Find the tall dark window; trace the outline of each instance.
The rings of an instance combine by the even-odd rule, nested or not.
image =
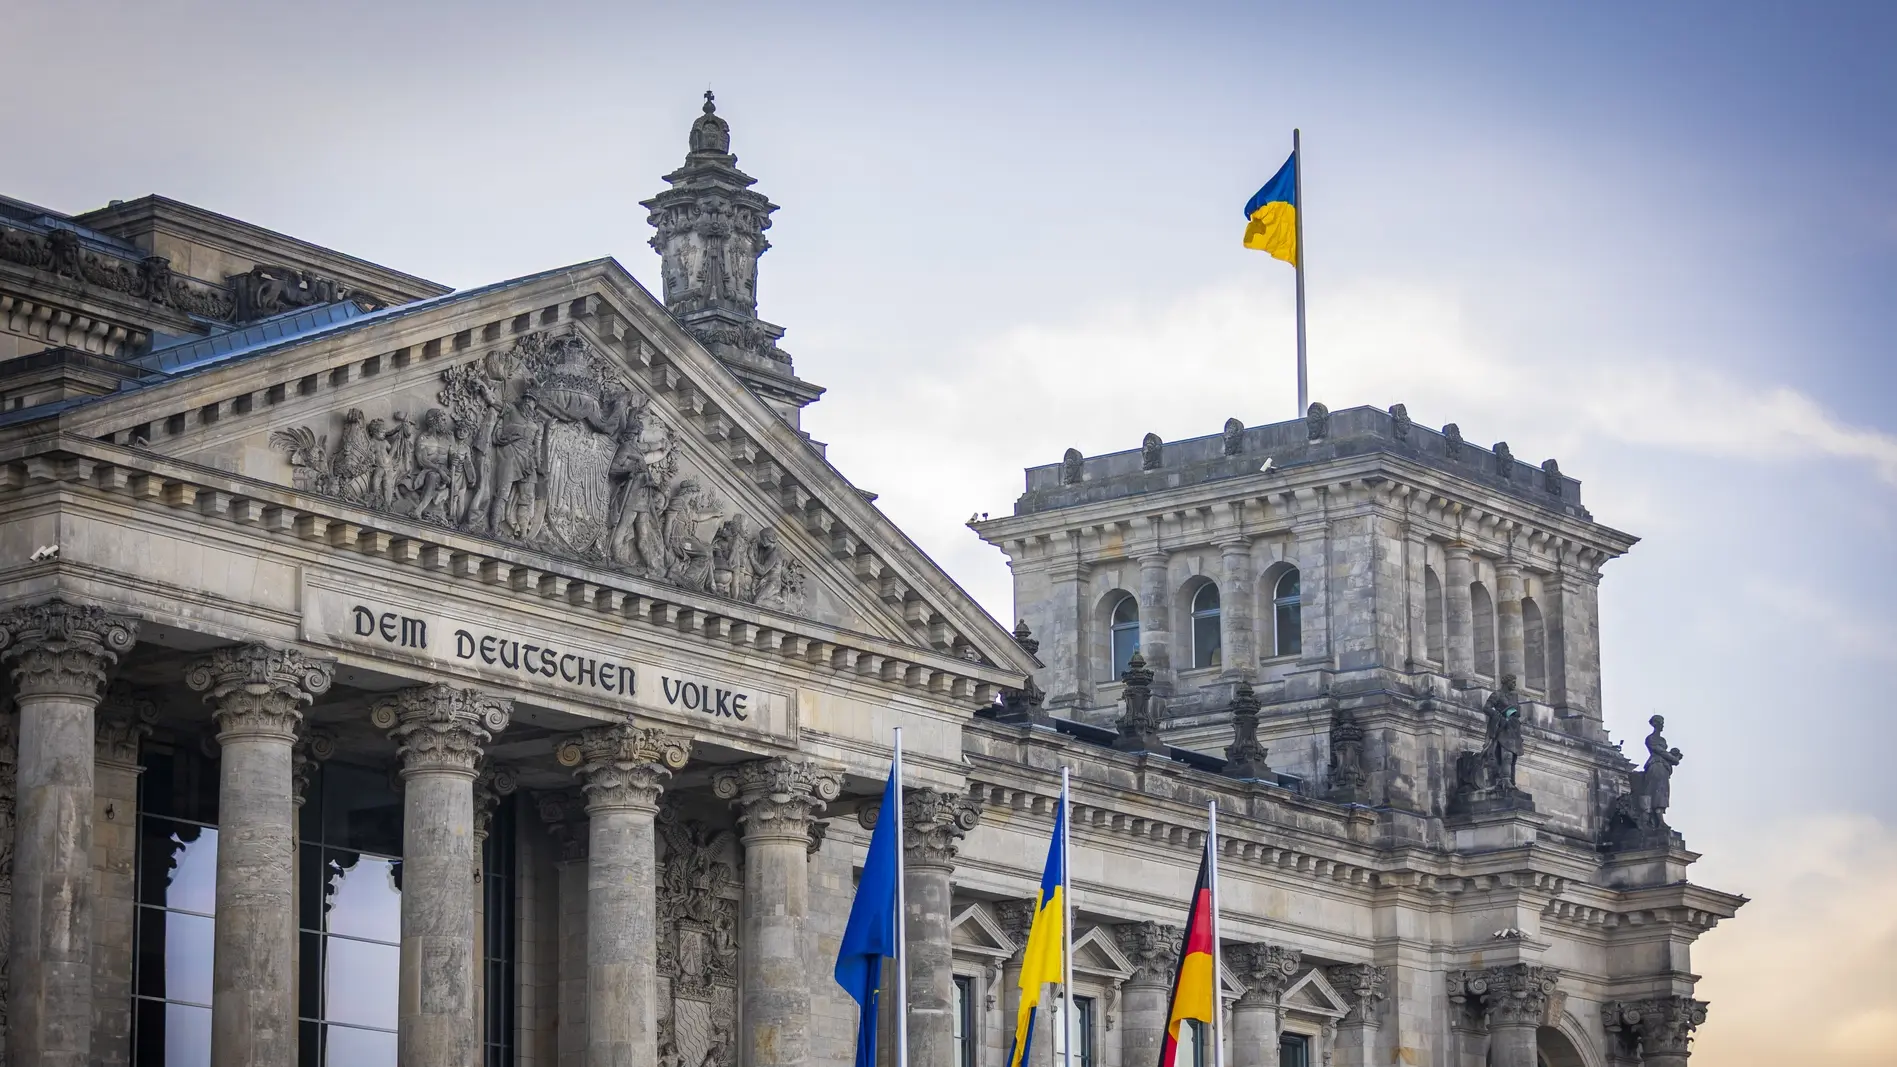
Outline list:
[[[396,1067],[400,928],[402,804],[388,773],[331,762],[314,774],[302,809],[299,860],[300,1067]]]
[[[1275,651],[1276,656],[1295,655],[1301,653],[1301,582],[1299,570],[1289,569],[1280,576],[1275,585],[1273,596]]]
[[[1310,1041],[1307,1036],[1287,1033],[1280,1036],[1280,1067],[1311,1067],[1310,1050]]]
[[[1195,668],[1222,666],[1220,596],[1217,586],[1208,583],[1200,588],[1194,596],[1191,605],[1191,617],[1193,641],[1193,664]]]
[[[1207,1067],[1210,1061],[1209,1034],[1204,1023],[1197,1020],[1183,1020],[1176,1049],[1174,1067]]]
[[[511,1067],[515,1062],[516,1004],[516,891],[515,806],[513,797],[504,798],[495,811],[484,846],[484,973],[485,1067]]]
[[[135,1067],[209,1067],[211,1002],[217,848],[218,764],[190,749],[171,751],[149,743],[144,751],[138,820],[132,1061]]]
[[[977,1060],[975,1009],[976,998],[973,978],[968,976],[955,976],[953,984],[954,999],[953,1012],[953,1050],[956,1067],[975,1067]]]
[[[1115,605],[1110,624],[1112,668],[1112,678],[1117,681],[1126,671],[1133,653],[1139,649],[1140,636],[1138,600],[1131,595],[1123,595]]]
[[[1071,1020],[1064,1026],[1058,1025],[1064,1012],[1064,997],[1056,994],[1051,1001],[1051,1017],[1055,1024],[1054,1067],[1063,1067],[1068,1044],[1072,1046],[1074,1063],[1079,1067],[1097,1067],[1095,1040],[1096,1001],[1093,997],[1077,996],[1073,997],[1074,1011]]]

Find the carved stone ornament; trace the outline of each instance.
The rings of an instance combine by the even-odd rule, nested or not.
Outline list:
[[[615,809],[656,811],[660,791],[673,772],[683,768],[689,759],[690,740],[657,728],[643,728],[624,722],[587,729],[555,746],[555,757],[562,766],[573,768],[581,781],[589,813]]]
[[[1706,1020],[1709,1004],[1684,996],[1667,996],[1636,1001],[1606,1001],[1601,1006],[1603,1026],[1607,1033],[1610,1051],[1629,1062],[1638,1062],[1641,1056],[1666,1055],[1684,1057],[1690,1055],[1691,1034]]]
[[[1330,760],[1328,770],[1329,791],[1332,798],[1349,803],[1364,803],[1368,779],[1364,756],[1365,731],[1351,709],[1339,707],[1334,713],[1330,735]]]
[[[905,819],[903,842],[908,864],[914,866],[952,867],[957,856],[961,839],[979,823],[980,809],[976,801],[964,794],[924,788],[911,788],[904,791],[903,811]]]
[[[1326,405],[1313,401],[1308,407],[1306,416],[1308,441],[1317,441],[1328,437],[1330,429],[1330,411]]]
[[[1031,630],[1025,620],[1018,620],[1012,635],[1018,647],[1030,656],[1036,656],[1040,647],[1040,641],[1033,637]]]
[[[1249,681],[1241,680],[1237,685],[1231,708],[1233,728],[1233,743],[1225,749],[1226,765],[1224,771],[1229,776],[1242,779],[1262,779],[1272,777],[1266,761],[1268,750],[1259,740],[1257,735],[1260,704]]]
[[[76,232],[59,226],[43,233],[14,226],[0,226],[0,260],[50,272],[65,279],[107,291],[120,293],[177,309],[185,314],[226,321],[233,318],[234,300],[232,289],[174,273],[166,256],[124,255],[87,249]]]
[[[212,650],[211,654],[188,665],[183,676],[188,687],[204,694],[220,727],[219,740],[225,744],[237,739],[268,738],[294,743],[303,708],[331,687],[335,661],[309,656],[296,649],[274,649],[258,643]]]
[[[1052,718],[1044,708],[1045,694],[1034,681],[1032,674],[1024,677],[1022,685],[1017,688],[1003,688],[999,694],[999,702],[976,713],[1000,722],[1052,726]]]
[[[1015,946],[1017,954],[1024,952],[1037,906],[1037,900],[1014,898],[996,902],[993,906],[994,915],[1003,932]]]
[[[17,697],[58,696],[95,700],[103,691],[109,672],[135,642],[139,625],[136,619],[107,612],[102,608],[55,599],[0,614],[0,659],[11,663]]]
[[[660,809],[654,824],[662,852],[654,894],[657,925],[656,971],[665,988],[660,1001],[661,1063],[683,1067],[729,1067],[734,1062],[739,960],[738,933],[740,918],[740,854],[734,834],[683,817],[670,802]]]
[[[1152,701],[1151,686],[1154,674],[1139,651],[1135,650],[1129,660],[1127,670],[1122,674],[1124,711],[1116,723],[1118,734],[1113,743],[1116,750],[1166,754],[1167,747],[1160,735],[1160,710]]]
[[[1241,1006],[1276,1008],[1284,991],[1290,986],[1301,968],[1301,950],[1268,943],[1254,943],[1229,947],[1225,951],[1225,960],[1244,984],[1246,990],[1237,1003]]]
[[[1222,433],[1221,449],[1223,455],[1232,456],[1243,454],[1244,446],[1244,424],[1238,419],[1234,417],[1226,420]]]
[[[1143,437],[1141,448],[1142,470],[1154,470],[1162,466],[1163,460],[1163,441],[1158,435],[1150,432]]]
[[[1069,448],[1064,454],[1062,462],[1061,477],[1061,485],[1079,485],[1083,479],[1083,467],[1084,457],[1077,449]]]
[[[777,757],[748,762],[716,771],[711,782],[717,797],[733,801],[743,827],[745,844],[773,839],[809,845],[809,827],[815,815],[840,794],[841,782],[839,775],[821,769],[814,761]]]
[[[1388,969],[1371,964],[1343,964],[1327,967],[1324,973],[1332,985],[1350,1004],[1349,1015],[1343,1020],[1346,1025],[1375,1025],[1376,1004],[1387,997]]]
[[[1464,439],[1458,425],[1452,422],[1444,425],[1442,432],[1445,439],[1445,449],[1447,458],[1455,460],[1460,458]]]
[[[495,765],[483,759],[474,783],[472,833],[474,843],[471,876],[478,885],[483,876],[485,867],[483,843],[490,833],[493,816],[501,801],[518,789],[518,778],[510,768]]]
[[[796,613],[804,611],[807,572],[782,546],[777,531],[737,511],[688,468],[673,429],[619,364],[599,353],[579,334],[539,332],[522,336],[512,347],[442,371],[438,405],[418,414],[396,411],[388,418],[370,418],[358,407],[342,412],[333,437],[307,426],[273,431],[269,443],[288,457],[296,487],[377,510],[523,545],[669,585]]]
[[[577,789],[534,793],[533,800],[536,811],[558,847],[558,860],[563,863],[585,861],[590,851],[590,838],[584,796]]]
[[[1541,468],[1543,472],[1543,487],[1545,491],[1557,497],[1561,496],[1563,491],[1562,478],[1557,459],[1551,458],[1542,463]]]
[[[1413,422],[1404,403],[1396,403],[1387,410],[1393,419],[1392,430],[1395,440],[1404,441],[1410,440]]]
[[[419,774],[446,773],[475,777],[483,746],[509,725],[512,712],[512,700],[439,683],[402,690],[375,703],[370,712],[371,723],[397,741],[403,779]]]
[[[1550,998],[1558,985],[1561,972],[1557,969],[1528,964],[1511,964],[1480,969],[1451,971],[1446,976],[1450,1002],[1460,1009],[1462,1024],[1467,1028],[1485,1030],[1492,1026],[1539,1026],[1546,1018]]]
[[[259,265],[247,272],[229,277],[235,304],[235,321],[248,322],[304,307],[318,306],[352,300],[364,310],[375,310],[385,306],[381,300],[334,280],[320,277],[288,267]]]
[[[1492,448],[1496,475],[1506,481],[1512,478],[1514,467],[1514,460],[1509,445],[1504,441],[1497,441]]]
[[[1111,931],[1122,952],[1135,967],[1126,981],[1129,986],[1170,986],[1183,944],[1183,931],[1177,926],[1146,921],[1115,925]]]
[[[292,797],[295,805],[301,805],[306,798],[310,782],[317,765],[334,757],[337,750],[336,736],[328,730],[313,726],[305,719],[298,724],[296,740],[292,748]]]
[[[135,767],[139,765],[141,741],[150,734],[157,719],[157,705],[151,694],[133,688],[122,682],[114,682],[108,688],[95,713],[95,759]]]

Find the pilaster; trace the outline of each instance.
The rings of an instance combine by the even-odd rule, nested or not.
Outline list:
[[[1325,968],[1326,979],[1349,1003],[1349,1013],[1338,1023],[1334,1048],[1337,1067],[1368,1067],[1375,1062],[1379,1023],[1379,1004],[1386,998],[1389,976],[1386,968],[1366,963],[1335,965]]]

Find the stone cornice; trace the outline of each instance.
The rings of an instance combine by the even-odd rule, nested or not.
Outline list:
[[[1018,683],[1018,676],[936,650],[901,644],[772,610],[601,570],[545,554],[382,513],[371,512],[322,497],[103,442],[62,437],[20,460],[0,460],[0,495],[38,488],[96,493],[102,501],[121,501],[218,523],[234,535],[294,544],[318,558],[335,553],[354,567],[366,558],[413,570],[417,578],[470,584],[489,594],[585,609],[593,615],[778,655],[872,685],[911,692],[933,703],[950,702],[973,709],[990,700],[998,686]]]

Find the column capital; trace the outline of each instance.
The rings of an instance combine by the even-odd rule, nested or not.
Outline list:
[[[1469,559],[1473,554],[1473,547],[1465,541],[1455,540],[1445,543],[1443,550],[1446,558]]]
[[[1484,968],[1452,971],[1445,976],[1450,1002],[1462,1010],[1465,1027],[1481,1031],[1492,1025],[1514,1026],[1539,1024],[1545,1016],[1550,998],[1558,984],[1561,973],[1558,969],[1523,963]]]
[[[1687,996],[1674,995],[1635,1001],[1607,1001],[1601,1007],[1603,1025],[1615,1050],[1631,1059],[1637,1053],[1646,1056],[1663,1055],[1683,1057],[1690,1055],[1690,1042],[1693,1031],[1706,1020],[1709,1004]]]
[[[206,701],[213,703],[221,744],[235,740],[270,739],[294,743],[303,708],[332,685],[334,660],[309,656],[297,649],[276,649],[256,643],[217,649],[188,666],[183,678],[189,688],[205,694]]]
[[[96,700],[104,688],[109,671],[136,641],[139,622],[128,616],[113,614],[98,606],[74,604],[57,598],[38,604],[17,608],[0,616],[0,659],[11,663],[17,692],[20,697],[57,696]]]
[[[503,798],[516,792],[518,785],[517,776],[511,768],[492,763],[484,759],[475,779],[473,798],[473,834],[477,839],[484,838],[490,830],[493,815]]]
[[[473,780],[483,746],[510,724],[512,711],[512,700],[438,683],[401,690],[376,702],[371,708],[370,721],[398,743],[398,756],[402,762],[401,774],[405,780],[419,775],[448,774]]]
[[[533,799],[540,818],[559,847],[559,861],[563,863],[587,860],[589,851],[590,839],[585,810],[584,796],[576,790],[534,793]]]
[[[114,682],[108,688],[95,714],[95,759],[135,769],[139,768],[141,740],[150,733],[157,718],[156,701],[146,692],[119,682]]]
[[[1350,1002],[1350,1012],[1341,1023],[1346,1026],[1375,1025],[1376,1004],[1387,997],[1388,968],[1366,963],[1333,965],[1325,969],[1325,975],[1335,989]]]
[[[311,777],[316,765],[333,757],[337,750],[336,737],[331,731],[311,726],[306,720],[298,724],[295,742],[292,748],[292,802],[299,807],[304,803]]]
[[[1252,943],[1225,947],[1224,958],[1245,984],[1245,991],[1237,1002],[1240,1007],[1278,1007],[1281,996],[1296,976],[1301,965],[1301,950],[1268,943]]]
[[[588,814],[606,810],[630,810],[656,812],[659,793],[674,771],[684,767],[689,757],[690,740],[656,728],[641,728],[628,721],[588,729],[560,743],[554,751],[560,765],[574,769],[582,784]]]
[[[713,777],[714,792],[719,798],[733,801],[743,828],[743,839],[746,845],[771,838],[808,844],[813,817],[841,793],[840,775],[822,769],[815,761],[773,757],[718,770]]]
[[[1017,956],[1024,951],[1036,912],[1037,900],[1014,898],[996,902],[993,907],[996,918],[1004,933],[1016,947]]]
[[[1183,942],[1183,931],[1178,926],[1148,921],[1139,921],[1113,926],[1112,932],[1118,946],[1134,966],[1134,971],[1126,980],[1127,986],[1164,988],[1171,984]]]
[[[1232,534],[1215,540],[1211,543],[1221,551],[1222,556],[1248,554],[1252,544],[1252,536],[1244,534]]]
[[[1169,566],[1171,555],[1170,551],[1160,549],[1139,553],[1135,558],[1142,569],[1163,568]]]
[[[980,822],[980,806],[965,794],[925,788],[909,788],[904,793],[904,847],[909,866],[952,868],[959,851],[959,841]]]

